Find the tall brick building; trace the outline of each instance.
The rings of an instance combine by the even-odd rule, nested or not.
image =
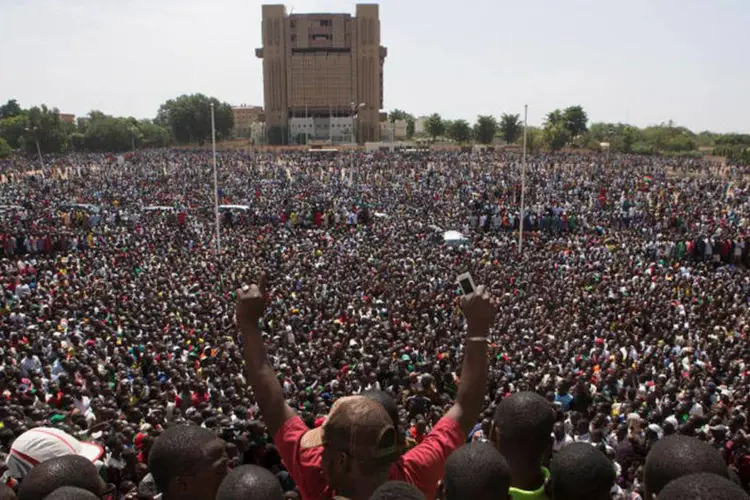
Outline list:
[[[262,10],[263,47],[256,50],[256,55],[263,60],[264,90],[264,108],[269,140],[272,133],[282,134],[285,142],[295,142],[300,135],[306,136],[307,140],[330,140],[334,142],[349,142],[354,134],[357,143],[380,140],[380,111],[383,107],[383,63],[388,51],[380,45],[379,5],[375,4],[357,4],[355,16],[339,13],[287,14],[284,5],[263,5]],[[352,110],[353,103],[360,104],[356,119]]]

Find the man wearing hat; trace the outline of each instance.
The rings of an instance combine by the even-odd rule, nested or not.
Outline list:
[[[21,479],[26,476],[33,467],[49,459],[67,455],[80,455],[95,463],[103,456],[103,450],[98,444],[80,441],[67,433],[55,428],[39,427],[25,432],[15,439],[12,445],[6,462],[9,470],[14,478]]]
[[[457,404],[446,414],[444,428],[439,432],[433,429],[436,442],[413,458],[409,465],[393,463],[399,456],[394,421],[381,403],[357,396],[341,399],[334,404],[325,423],[312,432],[284,400],[282,388],[268,359],[258,324],[263,315],[266,302],[264,274],[259,284],[244,288],[238,292],[237,321],[243,335],[244,354],[249,379],[267,426],[284,461],[304,498],[329,498],[338,494],[354,499],[366,499],[384,480],[397,478],[415,484],[432,498],[432,491],[442,475],[445,460],[451,451],[465,443],[466,435],[476,422],[483,402],[486,380],[486,337],[494,318],[494,308],[484,287],[478,287],[476,293],[463,303],[469,325],[469,344],[464,361],[463,381],[468,381],[470,390],[463,388],[459,393]]]

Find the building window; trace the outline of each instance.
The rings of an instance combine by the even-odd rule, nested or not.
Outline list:
[[[320,25],[321,27],[325,26],[329,26],[331,25],[331,21],[329,20],[320,20]]]
[[[290,27],[291,29],[295,29],[296,27],[296,23],[293,19],[291,22],[290,20]]]
[[[291,40],[291,42],[296,42],[296,34],[291,34],[290,38]]]
[[[330,40],[330,35],[324,34],[313,34],[312,36],[312,40],[316,41],[319,40]]]

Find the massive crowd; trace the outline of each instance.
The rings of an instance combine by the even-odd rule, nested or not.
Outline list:
[[[256,498],[404,498],[602,498],[691,498],[683,493],[707,488],[744,498],[723,476],[746,489],[750,480],[750,444],[747,439],[750,372],[750,274],[750,193],[743,168],[717,168],[705,160],[621,155],[543,154],[529,156],[525,184],[525,214],[521,214],[521,160],[518,154],[486,152],[280,153],[221,152],[218,159],[221,249],[217,251],[211,154],[198,151],[156,150],[119,157],[81,154],[49,159],[47,169],[26,176],[24,161],[4,164],[0,190],[0,448],[5,460],[3,495],[42,499],[59,485],[85,487],[90,464],[97,480],[88,490],[110,498],[239,498],[253,490]],[[455,277],[467,271],[480,289],[463,297]],[[48,498],[86,498],[85,492],[61,489]]]

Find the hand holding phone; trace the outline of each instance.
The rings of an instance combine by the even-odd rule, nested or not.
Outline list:
[[[471,294],[475,292],[476,287],[469,272],[458,275],[457,280],[456,280],[461,289],[463,295],[466,296]]]

